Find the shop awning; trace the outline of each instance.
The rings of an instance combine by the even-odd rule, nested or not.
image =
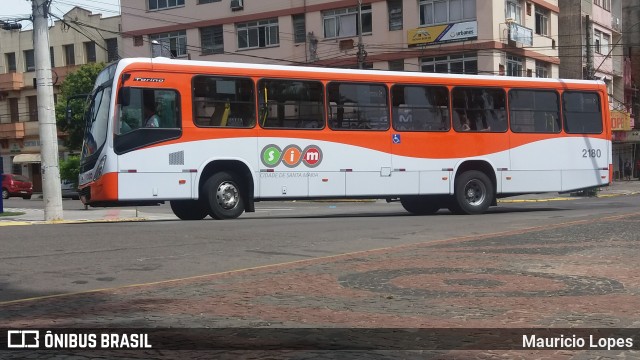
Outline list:
[[[30,163],[40,163],[41,161],[41,155],[39,154],[20,154],[15,156],[12,160],[13,164]]]

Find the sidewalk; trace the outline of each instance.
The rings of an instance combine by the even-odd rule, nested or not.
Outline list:
[[[173,214],[163,213],[153,213],[150,208],[142,207],[137,209],[133,208],[90,208],[86,210],[64,210],[64,220],[55,222],[44,221],[44,209],[15,208],[5,207],[4,212],[20,212],[25,214],[0,217],[0,226],[22,225],[56,223],[112,222],[159,220],[175,220],[176,218]],[[543,193],[539,194],[530,194],[511,197],[498,200],[498,203],[539,202],[569,200],[579,199],[583,197],[570,193],[561,194],[555,193]],[[600,189],[595,197],[607,197],[640,194],[640,181],[636,180],[629,181],[617,181]],[[35,195],[33,201],[41,201],[41,197]]]

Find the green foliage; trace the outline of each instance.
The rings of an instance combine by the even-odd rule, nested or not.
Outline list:
[[[69,151],[79,150],[82,145],[85,124],[83,118],[86,102],[78,100],[71,102],[71,108],[73,112],[73,116],[71,121],[67,124],[66,117],[66,113],[67,99],[75,95],[90,93],[93,88],[96,78],[105,65],[102,63],[89,63],[82,66],[76,71],[67,75],[61,86],[61,91],[58,96],[58,101],[56,105],[56,120],[59,129],[64,131],[69,135],[65,141],[65,145]]]
[[[61,160],[59,165],[60,167],[60,176],[62,180],[67,180],[73,182],[77,188],[80,169],[80,158],[77,156],[71,156],[66,160]]]

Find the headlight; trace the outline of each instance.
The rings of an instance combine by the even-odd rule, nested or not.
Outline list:
[[[94,175],[93,179],[94,181],[98,179],[102,176],[104,167],[106,160],[106,155],[103,155],[99,162],[95,172]]]

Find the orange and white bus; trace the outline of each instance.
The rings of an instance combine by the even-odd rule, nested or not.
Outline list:
[[[124,59],[109,66],[99,75],[88,102],[87,123],[81,161],[80,190],[84,202],[95,207],[170,202],[175,215],[181,219],[230,219],[255,210],[254,202],[272,200],[357,198],[399,200],[408,212],[427,215],[445,207],[455,213],[478,214],[497,204],[497,198],[529,193],[574,191],[607,185],[612,177],[611,131],[606,84],[592,81],[374,71],[156,59]]]

